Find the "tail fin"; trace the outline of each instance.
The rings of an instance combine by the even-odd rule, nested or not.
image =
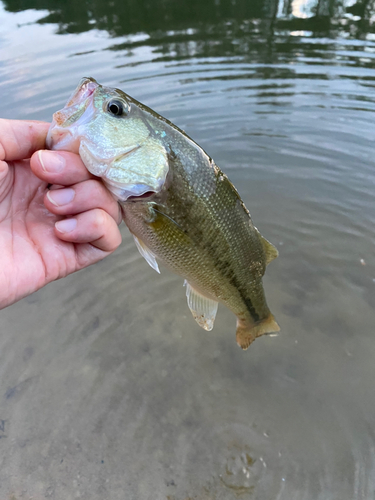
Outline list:
[[[281,329],[275,320],[274,316],[270,313],[268,317],[254,324],[243,320],[237,319],[237,323],[236,338],[237,344],[245,351],[255,339],[265,334],[277,332]]]

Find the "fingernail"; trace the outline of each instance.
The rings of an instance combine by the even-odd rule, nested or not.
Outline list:
[[[47,197],[50,201],[50,202],[56,206],[60,206],[65,205],[69,203],[73,200],[75,195],[75,191],[73,189],[67,188],[68,189],[63,189],[51,190],[47,192]]]
[[[72,218],[74,219],[66,219],[59,221],[55,223],[55,226],[58,231],[62,233],[67,233],[72,231],[76,228],[77,224],[77,219]]]
[[[56,153],[44,150],[38,151],[38,156],[41,164],[44,171],[50,173],[58,173],[62,171],[65,165],[65,160],[63,157]]]

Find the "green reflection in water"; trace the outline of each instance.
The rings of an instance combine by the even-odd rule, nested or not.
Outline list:
[[[375,11],[374,0],[360,0],[354,3],[350,0],[202,0],[127,0],[94,1],[78,2],[74,0],[3,0],[6,9],[11,12],[17,12],[29,9],[48,10],[49,14],[39,20],[39,23],[56,23],[59,27],[59,33],[77,33],[94,29],[105,30],[113,36],[142,32],[162,36],[164,32],[185,30],[191,28],[206,32],[209,37],[213,28],[220,28],[223,39],[231,33],[232,27],[231,21],[241,22],[245,20],[256,19],[263,22],[252,27],[257,34],[261,31],[272,35],[276,28],[291,31],[311,31],[314,35],[327,36],[336,36],[339,32],[353,38],[360,38],[374,31],[371,19]]]

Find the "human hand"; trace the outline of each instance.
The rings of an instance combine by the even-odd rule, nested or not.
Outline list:
[[[0,309],[5,307],[41,288],[52,281],[66,276],[99,261],[114,251],[122,243],[118,225],[121,221],[121,209],[100,181],[88,172],[77,154],[62,151],[56,152],[43,150],[49,125],[43,122],[8,120],[0,119],[0,247],[1,251],[0,268]]]

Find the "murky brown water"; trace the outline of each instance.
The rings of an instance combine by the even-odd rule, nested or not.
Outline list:
[[[182,280],[163,269],[159,277],[141,258],[124,226],[124,244],[110,259],[55,284],[0,312],[0,499],[180,500],[343,500],[375,498],[375,337],[375,183],[374,154],[375,122],[375,40],[369,3],[291,2],[196,2],[175,4],[155,1],[155,10],[146,2],[79,4],[4,0],[0,5],[0,117],[50,120],[82,76],[92,76],[104,84],[121,88],[178,124],[210,154],[238,188],[260,232],[279,248],[280,257],[269,266],[265,280],[268,302],[282,329],[279,336],[258,339],[246,353],[235,344],[235,317],[220,307],[214,331],[205,333],[194,323],[187,306]]]

